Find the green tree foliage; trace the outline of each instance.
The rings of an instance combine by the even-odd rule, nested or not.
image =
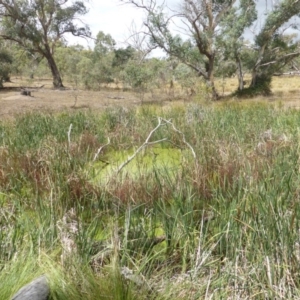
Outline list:
[[[100,31],[97,35],[94,48],[93,55],[93,65],[90,70],[90,77],[88,82],[87,80],[85,86],[95,89],[100,89],[104,85],[114,82],[114,76],[113,63],[115,47],[116,43],[110,34],[105,34],[104,32]]]
[[[125,84],[126,83],[130,86],[135,89],[144,90],[147,88],[147,85],[150,80],[151,74],[149,68],[143,64],[139,65],[133,61],[132,61],[126,66],[125,70],[124,77]]]
[[[171,66],[171,61],[162,59],[152,58],[146,59],[141,62],[138,58],[136,59],[132,59],[127,62],[123,71],[120,72],[122,77],[120,77],[125,86],[132,88],[132,90],[137,92],[142,95],[147,92],[151,93],[153,98],[157,96],[163,90],[169,92],[173,87],[173,75],[174,71]]]
[[[13,1],[7,0],[0,0],[0,15],[2,20],[1,27],[1,32],[0,36],[4,39],[15,42],[28,51],[32,53],[37,53],[47,60],[50,69],[52,74],[54,87],[63,87],[62,79],[56,63],[54,59],[54,49],[58,42],[63,38],[65,34],[70,33],[76,36],[89,36],[90,32],[88,26],[80,26],[75,21],[81,16],[87,13],[84,1],[54,0],[17,0]]]
[[[124,49],[124,48],[115,49],[114,51],[113,66],[113,67],[120,68],[124,67],[124,66],[129,60],[134,58],[135,53],[135,49],[130,46],[129,46]]]
[[[83,46],[79,45],[70,46],[62,45],[56,49],[55,58],[60,72],[65,80],[71,83],[74,88],[82,87],[88,89],[99,90],[102,86],[114,81],[115,71],[113,67],[114,51],[114,46],[115,43],[110,35],[105,35],[102,31],[97,35],[97,39],[93,50],[84,48]]]
[[[297,40],[289,39],[285,33],[279,30],[292,18],[300,14],[300,1],[283,0],[275,7],[273,11],[268,14],[264,25],[259,33],[255,36],[255,58],[251,69],[252,73],[252,80],[250,88],[253,89],[264,89],[267,93],[270,89],[271,78],[274,73],[282,68],[296,57],[300,56],[299,46]]]
[[[288,39],[283,27],[294,17],[300,15],[300,0],[283,0],[270,11],[266,12],[264,21],[260,31],[255,35],[253,43],[246,45],[243,36],[246,29],[253,25],[257,18],[257,2],[252,0],[243,0],[239,1],[233,0],[216,1],[212,0],[180,0],[180,7],[179,11],[169,10],[173,14],[168,14],[166,5],[159,6],[155,0],[119,0],[124,2],[146,11],[147,18],[144,23],[146,27],[146,33],[153,46],[163,49],[169,57],[174,57],[192,69],[198,75],[204,78],[216,99],[218,95],[214,85],[214,74],[231,75],[237,71],[239,82],[238,90],[244,90],[243,72],[248,69],[252,74],[252,80],[250,88],[245,93],[255,90],[264,94],[269,92],[272,75],[288,64],[300,54],[297,39]],[[174,35],[174,24],[178,25],[181,35]]]
[[[110,34],[106,34],[102,31],[100,31],[97,35],[95,42],[94,52],[98,54],[103,55],[107,54],[109,52],[113,51],[116,44],[116,43]]]
[[[64,46],[57,48],[55,57],[60,71],[75,87],[81,86],[88,89],[98,90],[114,82],[118,83],[124,79],[124,70],[135,58],[135,49],[129,46],[126,48],[116,48],[116,43],[111,35],[103,33],[101,30],[97,35],[95,42],[95,46],[93,50],[89,49],[88,50],[79,45],[73,46]]]
[[[25,49],[16,43],[12,41],[6,40],[2,40],[0,46],[5,52],[9,53],[11,59],[11,63],[9,69],[9,75],[14,75],[22,77],[24,76],[32,79],[35,77],[47,77],[51,76],[50,70],[45,59],[38,53]]]
[[[70,46],[62,45],[56,49],[55,56],[59,70],[62,75],[64,79],[71,83],[74,88],[78,88],[79,86],[86,87],[86,83],[88,82],[90,76],[90,72],[93,67],[93,61],[92,63],[93,54],[91,50],[87,50],[81,45],[74,45]]]
[[[245,42],[243,36],[245,29],[251,26],[257,17],[257,13],[255,5],[255,1],[251,0],[241,0],[238,6],[233,7],[227,14],[224,18],[221,23],[221,34],[218,38],[218,48],[220,49],[219,54],[217,58],[219,60],[218,64],[222,70],[222,75],[229,76],[233,75],[237,71],[238,78],[239,82],[238,90],[243,90],[244,86],[242,66],[243,66],[242,55],[241,54],[245,47]],[[235,68],[232,63],[232,61],[235,65]],[[222,62],[220,65],[220,60]]]
[[[4,49],[2,45],[0,48],[0,88],[4,87],[3,86],[3,82],[5,81],[9,81],[10,79],[10,74],[12,67],[12,61],[13,63],[12,57],[5,48]]]
[[[159,7],[154,0],[147,1],[131,0],[123,0],[122,2],[130,3],[145,10],[148,16],[145,25],[147,29],[150,40],[153,45],[162,49],[170,56],[176,57],[182,62],[194,70],[198,75],[203,77],[211,88],[214,99],[218,96],[214,84],[214,67],[216,58],[218,54],[217,40],[220,33],[219,28],[227,15],[234,8],[235,0],[216,1],[210,0],[181,0],[181,9],[173,15],[173,18],[178,17],[178,22],[182,21],[186,26],[189,38],[185,41],[178,35],[173,35],[170,28],[172,21],[172,17],[168,16],[164,11],[164,7]]]

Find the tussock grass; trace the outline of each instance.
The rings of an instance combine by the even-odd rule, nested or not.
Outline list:
[[[152,106],[142,106],[137,109],[111,108],[100,114],[81,112],[54,114],[22,114],[10,123],[2,121],[0,129],[0,299],[9,299],[22,286],[42,274],[46,274],[51,290],[51,299],[296,299],[300,296],[299,267],[300,260],[299,219],[299,136],[300,112],[295,110],[282,110],[263,103],[226,102],[212,106],[193,103],[168,109]],[[109,166],[115,163],[115,153],[133,151],[143,143],[151,130],[157,125],[157,116],[170,120],[182,133],[195,152],[196,158],[188,154],[190,150],[180,134],[166,124],[153,133],[152,140],[168,139],[158,146],[165,151],[178,152],[178,167],[171,169],[168,164],[153,165],[150,172],[143,172],[146,157],[156,158],[155,148],[148,146],[134,158],[134,169],[141,168],[137,176],[130,176],[131,163],[103,185],[94,179]],[[94,163],[95,153],[104,145],[102,149]]]

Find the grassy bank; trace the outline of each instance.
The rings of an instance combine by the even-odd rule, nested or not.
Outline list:
[[[0,122],[0,299],[9,299],[20,287],[42,274],[46,274],[51,288],[51,299],[294,299],[300,297],[299,265],[300,261],[299,221],[300,217],[299,165],[300,111],[275,108],[265,104],[224,103],[213,106],[193,104],[165,109],[152,106],[142,106],[136,109],[110,108],[100,114],[89,112],[20,115],[14,121]],[[119,168],[131,154],[133,159],[125,167]],[[145,144],[152,130],[153,134]]]

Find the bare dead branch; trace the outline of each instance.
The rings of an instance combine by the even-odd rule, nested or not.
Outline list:
[[[273,61],[267,63],[261,64],[258,66],[261,67],[266,66],[277,63],[287,58],[291,58],[290,59],[294,57],[298,57],[300,54],[300,52],[293,52],[295,53],[290,53],[280,57],[277,59]]]
[[[109,145],[110,144],[110,140],[108,137],[108,142],[104,145],[103,145],[100,147],[98,149],[93,159],[93,161],[94,163],[97,159],[100,153],[103,149],[105,147]]]
[[[173,123],[169,120],[167,120],[163,119],[164,122],[172,126],[173,130],[178,133],[182,136],[182,139],[184,143],[185,144],[189,147],[193,155],[194,159],[196,159],[196,154],[192,146],[186,141],[185,136],[182,131],[178,130]]]
[[[68,147],[70,148],[71,143],[71,139],[70,135],[71,137],[72,125],[73,127],[72,123],[71,123],[68,130],[67,134],[68,138]]]
[[[151,142],[150,141],[151,138],[154,133],[161,127],[167,125],[171,125],[172,129],[176,132],[180,134],[185,145],[189,146],[188,147],[191,151],[194,158],[195,160],[197,156],[192,146],[186,141],[185,136],[182,131],[176,128],[174,124],[169,120],[163,119],[165,118],[158,117],[158,122],[157,126],[153,129],[151,131],[143,144],[135,151],[133,155],[129,156],[126,161],[119,165],[116,170],[116,174],[119,174],[121,170],[135,158],[138,153],[142,151],[145,147],[163,142],[163,141],[167,141],[167,138],[165,138]]]
[[[163,138],[163,139],[151,142],[149,142],[150,139],[154,133],[155,132],[162,126],[166,125],[167,124],[162,122],[163,119],[159,117],[158,118],[158,122],[157,126],[153,129],[151,131],[143,144],[135,151],[133,155],[132,155],[116,169],[116,173],[119,174],[120,171],[135,158],[138,153],[142,150],[149,145],[151,145],[159,143],[167,140],[167,138]]]

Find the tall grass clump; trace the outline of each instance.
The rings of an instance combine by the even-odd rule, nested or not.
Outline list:
[[[0,121],[0,299],[9,299],[23,286],[44,273],[51,289],[50,299],[296,299],[300,297],[299,265],[300,261],[299,152],[299,132],[300,112],[296,110],[284,110],[267,104],[238,102],[209,105],[191,103],[184,106],[170,107],[141,106],[137,108],[110,107],[101,113],[88,112],[35,113],[16,116],[13,121]]]

